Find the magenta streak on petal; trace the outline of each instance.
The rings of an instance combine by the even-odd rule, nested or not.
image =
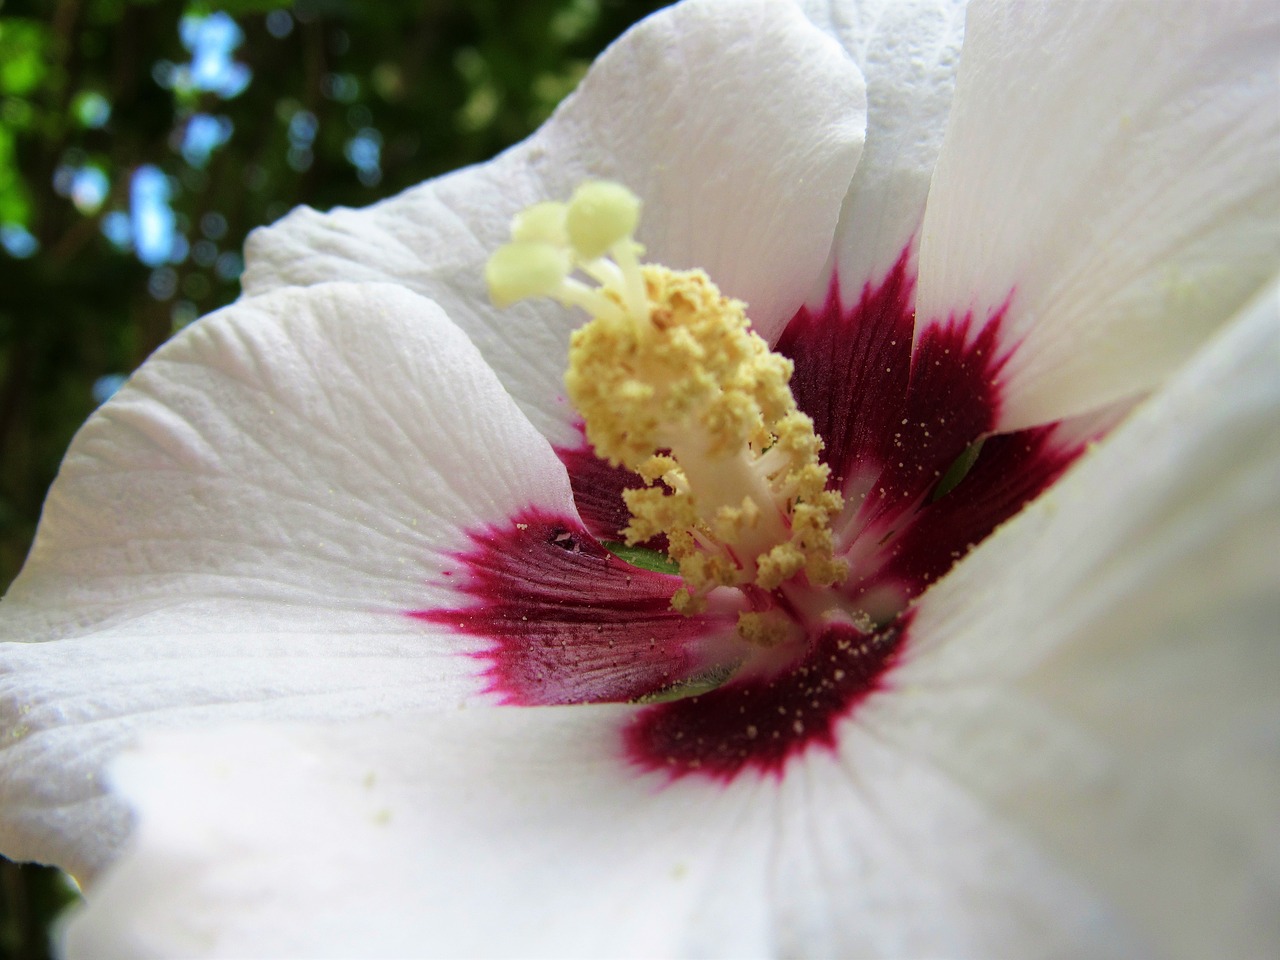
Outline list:
[[[645,486],[643,480],[635,473],[622,467],[613,467],[594,453],[584,434],[580,445],[573,447],[556,447],[555,451],[567,469],[576,506],[588,530],[596,537],[607,540],[622,540],[620,531],[630,523],[630,514],[622,498],[622,491]],[[583,425],[579,422],[578,429],[583,432]]]
[[[687,617],[670,610],[670,598],[680,584],[679,578],[633,567],[617,559],[592,538],[576,520],[530,509],[503,524],[468,533],[474,547],[454,555],[466,570],[465,577],[449,585],[474,599],[474,604],[457,608],[416,611],[411,615],[493,643],[476,657],[487,662],[488,689],[508,704],[527,705],[631,700],[685,679],[710,665],[698,658],[697,643],[710,635],[732,630],[735,617],[726,622],[709,615]]]
[[[990,438],[983,446],[979,458],[960,484],[937,501],[924,505],[904,529],[882,549],[880,566],[862,583],[850,583],[849,587],[857,591],[888,583],[899,587],[907,598],[916,597],[1001,524],[1055,482],[1065,469],[1088,448],[1084,439],[1063,443],[1055,437],[1055,426],[1047,426]]]
[[[830,629],[816,639],[806,656],[789,670],[771,678],[754,677],[730,682],[704,695],[651,706],[639,714],[624,731],[626,756],[644,770],[664,771],[674,779],[694,774],[727,783],[746,770],[779,777],[790,760],[817,746],[833,750],[836,744],[835,726],[868,696],[883,687],[886,675],[902,648],[910,617],[908,612],[885,631],[871,638],[843,626]]]
[[[1008,354],[998,354],[999,334],[1007,302],[973,334],[974,318],[969,314],[925,326],[916,343],[906,397],[898,422],[891,425],[891,450],[889,461],[864,500],[859,520],[862,527],[877,521],[889,523],[918,504],[937,484],[951,464],[969,445],[993,430],[1000,410],[999,386],[995,380],[1008,359]]]
[[[892,425],[900,421],[910,371],[915,276],[908,246],[893,267],[877,284],[865,284],[856,303],[844,306],[838,278],[833,277],[825,303],[817,311],[802,306],[783,331],[774,348],[796,364],[791,384],[798,407],[812,418],[825,447],[822,459],[830,466],[836,486],[844,489],[846,480],[858,476],[875,476],[886,462],[891,450]]]

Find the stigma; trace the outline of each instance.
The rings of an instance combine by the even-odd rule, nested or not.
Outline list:
[[[684,584],[672,598],[673,608],[689,614],[701,610],[709,593],[719,587],[740,588],[755,599],[738,624],[743,637],[766,646],[782,641],[790,628],[768,596],[793,599],[844,580],[848,564],[835,556],[831,525],[844,504],[839,493],[828,489],[829,468],[818,460],[822,445],[809,417],[798,410],[789,386],[793,365],[751,330],[742,302],[724,296],[702,270],[682,271],[639,261],[644,249],[634,240],[641,202],[622,185],[599,181],[582,184],[567,203],[545,202],[526,209],[512,221],[512,241],[494,252],[485,271],[492,299],[499,307],[530,297],[549,297],[587,312],[592,318],[572,335],[565,385],[597,456],[638,473],[647,486],[623,494],[631,517],[623,537],[634,546],[664,534]]]

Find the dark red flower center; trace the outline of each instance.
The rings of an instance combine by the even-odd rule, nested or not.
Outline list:
[[[1008,358],[996,350],[1003,311],[989,317],[958,315],[926,327],[915,343],[914,278],[908,249],[884,278],[847,300],[836,279],[820,309],[800,308],[774,347],[796,363],[791,387],[800,409],[813,417],[835,485],[845,494],[846,512],[836,533],[853,569],[842,590],[848,602],[863,605],[881,625],[873,634],[832,626],[814,629],[805,644],[768,674],[747,670],[707,693],[643,708],[626,731],[626,752],[634,764],[678,777],[695,774],[726,780],[746,770],[777,774],[790,758],[811,749],[835,747],[835,724],[888,682],[893,666],[909,643],[910,615],[907,605],[1007,518],[1050,485],[1084,448],[1084,441],[1049,426],[989,438],[1000,411],[999,375]],[[628,517],[620,492],[643,481],[598,459],[585,444],[560,451],[582,520],[529,512],[504,527],[471,532],[472,548],[457,555],[457,589],[471,600],[458,608],[416,612],[415,616],[489,641],[482,654],[490,690],[512,705],[635,700],[697,677],[733,648],[731,616],[682,617],[667,606],[679,578],[629,566],[597,542],[617,539]]]

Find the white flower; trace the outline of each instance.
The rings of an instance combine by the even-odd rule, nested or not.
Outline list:
[[[296,213],[251,241],[245,298],[167,344],[80,433],[54,486],[31,559],[4,602],[0,659],[0,850],[93,874],[128,832],[125,806],[99,782],[104,762],[143,737],[116,777],[139,816],[133,852],[96,886],[71,942],[85,954],[698,954],[1253,955],[1276,947],[1280,849],[1271,808],[1280,786],[1275,692],[1280,458],[1277,289],[1280,149],[1275,66],[1280,20],[1267,4],[986,4],[972,11],[951,105],[961,14],[952,4],[853,4],[809,11],[822,33],[789,4],[690,2],[651,19],[614,46],[544,130],[490,164],[432,182],[364,212]],[[570,631],[577,661],[543,659],[513,687],[502,655],[521,615],[567,623],[566,604],[503,608],[509,631],[477,630],[479,563],[562,540],[591,553],[565,465],[581,441],[559,388],[570,315],[550,305],[494,312],[483,292],[482,266],[517,209],[568,191],[588,175],[627,182],[648,204],[639,234],[655,261],[705,268],[775,341],[795,315],[824,317],[835,277],[845,306],[874,301],[891,277],[916,311],[916,381],[931,343],[1003,358],[979,377],[977,434],[1045,430],[1076,438],[1155,387],[1157,392],[1052,489],[925,591],[903,620],[897,651],[856,702],[823,712],[830,738],[804,741],[779,762],[699,773],[700,747],[668,771],[634,744],[646,717],[678,717],[665,742],[725,736],[696,706],[607,704],[468,710],[496,701],[607,700],[611,679],[669,663],[695,674],[725,631],[649,613],[648,623],[678,624],[652,657],[619,603],[576,612],[634,655],[621,669]],[[616,562],[603,559],[568,584],[623,590]],[[938,418],[971,404],[972,385],[925,398]],[[637,571],[623,600],[653,602],[667,582]],[[342,721],[331,725],[172,730],[262,719]],[[912,437],[914,465],[934,466],[932,431]]]

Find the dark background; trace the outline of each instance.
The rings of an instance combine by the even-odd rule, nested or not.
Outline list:
[[[365,205],[432,176],[487,158],[531,132],[576,83],[594,56],[634,21],[665,4],[656,0],[318,0],[294,3],[232,0],[216,4],[111,0],[0,0],[0,593],[17,574],[31,541],[43,499],[72,435],[101,401],[162,342],[187,323],[237,297],[243,240],[250,229],[277,219],[294,206]],[[77,894],[56,870],[0,860],[0,958],[46,958],[48,924]]]

